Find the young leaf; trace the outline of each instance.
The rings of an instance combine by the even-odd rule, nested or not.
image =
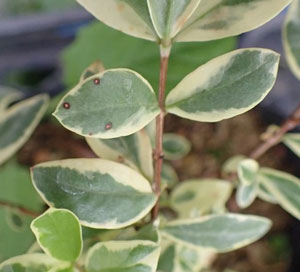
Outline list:
[[[248,215],[230,214],[226,214],[222,215],[216,215],[206,216],[199,219],[190,219],[174,221],[168,224],[161,230],[163,235],[165,235],[170,239],[188,246],[199,248],[215,250],[217,252],[228,252],[243,247],[252,243],[259,239],[267,233],[271,226],[271,222],[269,219],[261,217]]]
[[[283,36],[283,43],[287,60],[290,67],[292,71],[299,80],[300,78],[300,51],[299,47],[300,39],[299,41],[300,31],[300,0],[294,0],[290,7],[283,29],[282,38]]]
[[[230,118],[243,113],[251,109],[264,99],[274,85],[277,73],[279,61],[279,55],[270,49],[240,49],[216,58],[215,59],[200,67],[185,78],[169,94],[166,101],[167,107],[167,111],[176,115],[192,120],[206,122],[215,122]]]
[[[145,130],[141,130],[134,134],[128,136],[112,139],[86,138],[87,142],[96,155],[104,159],[125,163],[127,165],[139,171],[150,180],[153,176],[153,167],[152,148],[151,141],[148,135]]]
[[[277,170],[266,168],[262,168],[259,172],[259,180],[270,193],[275,197],[278,202],[278,204],[282,206],[285,210],[294,216],[298,219],[300,219],[300,197],[299,199],[300,191],[300,180],[292,175]]]
[[[264,24],[273,18],[289,4],[292,0],[213,0],[202,0],[200,4],[176,38],[177,41],[205,41],[218,39],[237,35],[254,29]]]
[[[190,152],[191,148],[191,144],[185,137],[175,134],[170,133],[166,133],[163,137],[163,146],[165,157],[166,159],[171,160],[177,160],[182,158],[188,154]]]
[[[73,262],[80,256],[82,248],[82,233],[80,224],[78,220],[74,214],[67,210],[59,209],[50,209],[34,220],[31,224],[31,228],[36,237],[39,244],[44,251],[50,256],[62,261]]]
[[[85,8],[98,19],[111,27],[121,31],[129,35],[149,40],[155,41],[157,38],[153,27],[148,8],[147,0],[108,0],[96,0],[98,1],[90,0],[78,0],[76,1]]]
[[[30,254],[18,256],[7,260],[1,264],[0,265],[0,272],[28,272],[26,271],[35,272],[43,272],[48,271],[53,267],[59,264],[58,260],[53,259],[45,254],[41,254],[38,253],[34,254]]]
[[[238,177],[241,183],[245,185],[248,185],[253,184],[257,182],[257,173],[259,169],[259,165],[255,160],[251,159],[244,159],[239,163],[237,171],[238,173]]]
[[[157,100],[153,90],[147,81],[138,74],[130,70],[124,69],[116,69],[112,70],[107,70],[99,74],[93,76],[78,84],[77,86],[64,96],[53,115],[68,129],[78,134],[89,137],[101,138],[105,139],[110,138],[115,138],[132,134],[140,130],[154,119],[159,114],[159,108]]]
[[[8,87],[4,87],[0,86],[0,112],[4,111],[9,105],[11,103],[22,97],[22,94],[18,91],[14,89]]]
[[[240,208],[243,209],[244,209],[250,206],[254,201],[258,193],[258,183],[255,183],[251,184],[240,184],[237,189],[236,198],[237,203]]]
[[[34,97],[21,102],[11,107],[2,113],[0,117],[0,164],[7,160],[9,158],[23,146],[23,145],[28,139],[38,124],[46,110],[48,103],[48,95],[38,95]]]
[[[158,260],[160,251],[159,246],[155,243],[148,241],[140,241],[114,241],[99,243],[89,250],[86,261],[86,265],[87,272],[98,272],[115,271],[138,272],[155,272],[156,270]]]
[[[195,10],[199,4],[201,0],[147,0],[151,18],[155,29],[159,37],[166,41],[170,41],[178,32],[182,28],[184,24],[192,14]]]
[[[174,190],[171,195],[170,200],[171,206],[178,214],[180,218],[194,218],[204,214],[210,213],[216,211],[224,210],[226,202],[227,202],[231,194],[232,190],[232,186],[229,182],[218,180],[203,179],[205,180],[192,180],[183,182],[178,186]]]
[[[283,137],[282,142],[288,147],[299,157],[300,157],[300,133],[288,133]]]
[[[157,198],[153,192],[149,183],[145,178],[127,166],[113,162],[99,159],[69,159],[71,160],[56,161],[42,164],[35,166],[32,170],[32,179],[35,187],[47,204],[52,207],[59,208],[64,208],[73,212],[79,219],[82,225],[94,228],[115,229],[128,226],[138,221],[146,215],[152,208],[156,202]]]

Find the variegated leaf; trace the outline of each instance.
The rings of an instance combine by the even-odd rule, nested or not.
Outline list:
[[[138,240],[134,241],[113,241],[101,243],[97,244],[89,250],[86,260],[86,268],[87,272],[98,272],[115,271],[138,272],[155,272],[159,256],[160,250],[159,246],[155,243],[148,241],[143,241]]]
[[[80,256],[82,248],[82,232],[80,224],[78,220],[74,214],[67,210],[61,209],[50,209],[34,220],[31,224],[31,228],[36,237],[39,244],[44,251],[50,256],[56,259],[69,262],[74,262]]]
[[[288,147],[299,157],[300,157],[300,133],[288,133],[283,137],[282,142]]]
[[[300,78],[300,0],[294,0],[289,10],[283,29],[283,43],[287,60],[290,67],[292,71],[299,80]]]
[[[280,205],[288,212],[294,216],[298,219],[300,219],[300,197],[299,199],[300,191],[300,180],[294,176],[287,173],[272,169],[266,168],[262,168],[259,172],[259,180],[264,186],[271,194],[271,195],[275,197],[279,205]]]
[[[274,196],[270,193],[262,183],[259,183],[259,187],[258,192],[257,194],[259,198],[263,200],[272,204],[278,204],[278,202]],[[259,176],[258,174],[258,178],[259,180]]]
[[[21,102],[12,106],[5,111],[1,113],[0,120],[0,164],[4,162],[19,150],[28,139],[40,121],[44,114],[46,110],[48,103],[48,95],[39,95]]]
[[[192,120],[206,122],[215,122],[230,118],[243,113],[251,109],[264,99],[274,85],[278,69],[279,59],[279,55],[270,49],[240,49],[216,58],[200,67],[185,78],[169,94],[166,101],[167,107],[167,111],[176,115]]]
[[[107,70],[99,74],[93,76],[80,83],[73,89],[65,95],[57,107],[54,116],[68,129],[78,134],[89,137],[101,138],[105,139],[110,138],[115,138],[132,134],[140,130],[153,120],[159,113],[159,106],[154,92],[152,88],[146,80],[138,74],[128,69],[115,69],[111,70]]]
[[[169,41],[178,33],[185,23],[195,10],[201,1],[202,0],[148,0],[148,5],[153,24],[156,31],[159,37],[165,41]]]
[[[73,212],[79,219],[82,225],[94,228],[115,229],[128,226],[138,221],[146,215],[156,203],[157,198],[153,192],[149,183],[144,177],[130,168],[121,164],[109,161],[98,159],[72,159],[68,160],[45,163],[35,166],[32,170],[32,180],[37,190],[45,201],[51,207],[68,209]]]
[[[1,264],[0,265],[0,272],[28,272],[26,271],[35,272],[41,272],[50,271],[50,269],[58,265],[60,263],[59,262],[44,254],[41,254],[37,253],[35,254],[31,254],[18,256],[7,260]]]
[[[190,152],[191,148],[191,143],[184,137],[176,134],[170,133],[166,133],[163,137],[163,148],[165,156],[166,159],[171,160],[177,160],[182,158],[188,154]]]
[[[120,31],[133,36],[149,40],[155,41],[157,37],[154,30],[147,3],[147,0],[103,0],[78,0],[76,1],[85,8],[98,19],[104,23]]]
[[[11,103],[22,97],[22,93],[14,89],[8,87],[0,86],[0,112],[4,111],[9,105]]]
[[[141,130],[134,134],[128,136],[112,139],[86,138],[87,142],[96,155],[101,158],[123,163],[137,170],[150,180],[152,179],[153,175],[153,165],[152,148],[151,141],[145,130]]]
[[[161,231],[163,235],[165,235],[170,239],[188,246],[197,248],[210,249],[219,252],[228,252],[248,245],[256,241],[266,234],[271,226],[271,222],[269,219],[261,217],[249,215],[229,214],[224,214],[222,215],[215,215],[207,216],[197,219],[191,219],[179,220],[168,223]]]
[[[292,0],[202,0],[200,4],[176,38],[177,41],[205,41],[219,39],[226,37],[233,36],[252,30],[264,24],[273,18],[289,4]]]
[[[192,180],[183,182],[178,186],[174,190],[171,195],[170,200],[171,207],[177,212],[180,218],[193,218],[198,217],[204,214],[215,212],[224,211],[226,202],[227,202],[230,196],[232,191],[232,187],[231,183],[225,181],[219,180],[215,180],[206,179],[202,180]]]
[[[237,174],[238,172],[238,177],[241,183],[245,185],[249,185],[257,182],[257,174],[259,169],[259,165],[256,160],[250,159],[243,159],[238,165]]]

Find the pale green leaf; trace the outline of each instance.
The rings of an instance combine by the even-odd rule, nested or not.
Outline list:
[[[262,183],[261,184],[260,182],[258,191],[257,196],[261,199],[272,204],[278,204],[278,202],[274,196],[270,193]],[[258,178],[259,180],[259,175]]]
[[[170,133],[166,133],[163,137],[163,148],[165,156],[166,159],[171,160],[177,160],[182,158],[188,154],[190,152],[191,148],[191,143],[184,137],[176,134]]]
[[[195,10],[201,1],[202,0],[148,0],[148,5],[153,24],[156,31],[159,37],[166,41],[169,41],[178,33],[185,23]]]
[[[125,69],[116,69],[112,70],[107,70],[99,74],[93,76],[80,83],[73,89],[63,97],[56,110],[53,115],[68,129],[78,134],[89,137],[102,138],[115,138],[132,134],[140,130],[153,120],[159,113],[159,106],[154,91],[147,81],[138,74],[133,71]]]
[[[235,156],[234,156],[225,161],[225,162],[222,167],[222,172],[227,175],[236,174],[238,170],[239,163],[245,159],[246,157],[242,155],[237,155]]]
[[[222,211],[225,209],[225,205],[228,200],[230,196],[232,191],[232,187],[231,183],[222,180],[206,179],[202,180],[191,180],[183,182],[172,191],[170,199],[170,203],[172,208],[177,212],[180,218],[193,218],[198,217],[204,214]]]
[[[254,201],[255,200],[258,193],[258,182],[251,184],[239,184],[238,189],[237,187],[236,199],[237,203],[240,208],[244,209],[250,206]]]
[[[85,8],[98,19],[109,26],[127,34],[130,35],[141,38],[154,41],[157,39],[152,23],[150,16],[149,11],[147,4],[147,0],[96,0],[98,1],[90,0],[78,0],[76,1]]]
[[[283,43],[287,60],[290,67],[292,71],[299,80],[300,78],[300,22],[300,0],[294,0],[289,9],[288,13],[283,29],[282,38],[283,36]]]
[[[287,173],[272,169],[266,168],[262,168],[259,173],[259,180],[270,193],[271,195],[275,197],[279,205],[280,205],[288,212],[294,216],[298,219],[300,219],[300,197],[299,199],[300,191],[300,180],[294,176]]]
[[[167,111],[176,115],[192,120],[206,122],[215,122],[230,118],[243,113],[251,109],[264,99],[274,85],[277,73],[279,61],[279,55],[270,49],[240,49],[216,58],[197,69],[182,80],[169,94],[166,101],[167,107]]]
[[[48,103],[48,95],[38,95],[34,97],[21,102],[12,106],[2,113],[0,117],[0,164],[5,161],[18,151],[29,138],[45,113]]]
[[[228,252],[248,245],[256,241],[266,234],[271,227],[271,223],[269,219],[257,216],[233,214],[226,214],[222,215],[215,215],[207,216],[197,219],[190,219],[174,221],[168,224],[161,230],[163,235],[165,235],[170,239],[188,246],[199,248],[215,250],[217,252]]]
[[[202,41],[213,40],[236,35],[252,30],[264,24],[273,18],[289,4],[292,0],[202,0],[199,6],[184,26],[180,33],[176,37],[176,41]]]
[[[130,168],[121,164],[109,161],[98,159],[71,159],[68,160],[45,163],[35,166],[32,170],[32,179],[37,190],[49,206],[57,208],[63,208],[72,211],[79,219],[82,225],[95,228],[112,229],[120,228],[128,226],[142,219],[152,208],[156,202],[157,198],[153,192],[149,183],[144,177]]]
[[[80,256],[82,248],[82,233],[80,224],[78,220],[74,214],[67,210],[59,209],[49,209],[43,214],[34,220],[31,224],[31,228],[36,237],[39,244],[44,251],[50,256],[56,259],[64,261],[73,262]]]
[[[159,256],[160,250],[159,246],[155,243],[148,241],[141,241],[138,240],[134,241],[113,241],[101,243],[97,244],[89,250],[86,260],[86,266],[87,272],[105,272],[109,271],[120,272],[155,272]]]
[[[299,157],[300,157],[300,134],[298,133],[288,133],[283,137],[282,142],[288,147]]]
[[[14,89],[8,87],[0,86],[0,112],[4,111],[9,105],[11,103],[22,97],[22,94],[18,91]]]
[[[165,162],[163,162],[162,169],[161,177],[162,179],[162,184],[167,186],[168,189],[172,189],[173,188],[178,184],[179,180],[179,178],[175,170],[169,163]]]
[[[60,263],[54,259],[44,254],[40,254],[36,253],[37,254],[31,254],[18,256],[7,260],[1,264],[0,265],[0,272],[44,272],[48,271],[54,266],[58,265]]]
[[[101,158],[123,163],[139,171],[150,180],[152,179],[153,175],[153,163],[152,148],[151,141],[145,130],[141,130],[134,134],[128,136],[112,139],[103,139],[87,137],[86,139],[88,144],[95,153],[95,154]]]

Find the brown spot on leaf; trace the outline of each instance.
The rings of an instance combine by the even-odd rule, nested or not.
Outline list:
[[[100,83],[100,79],[99,78],[95,78],[94,80],[94,84],[97,85],[101,84]]]
[[[70,103],[65,102],[64,104],[63,102],[63,108],[66,109],[70,109],[71,106]]]
[[[112,123],[108,123],[105,125],[105,129],[108,130],[112,128]]]

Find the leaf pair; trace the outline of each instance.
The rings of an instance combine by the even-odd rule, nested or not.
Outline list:
[[[48,95],[39,95],[16,104],[10,107],[7,107],[21,97],[23,95],[18,91],[7,88],[0,88],[0,161],[0,165],[4,162],[18,151],[28,139],[38,124],[46,110],[48,103]]]
[[[207,122],[215,122],[241,114],[256,106],[269,93],[275,82],[279,61],[279,55],[270,50],[262,49],[240,49],[224,55],[215,59],[200,67],[185,78],[170,92],[166,99],[166,108],[168,112],[193,120]],[[155,94],[148,82],[135,72],[125,69],[113,69],[92,76],[81,82],[61,100],[54,114],[59,121],[68,129],[84,136],[107,139],[125,136],[135,133],[147,125],[158,115],[160,111]]]
[[[254,0],[243,0],[239,1],[233,0],[130,0],[113,0],[109,1],[101,0],[97,1],[89,0],[76,0],[97,18],[108,25],[130,35],[154,41],[158,39],[165,41],[169,41],[174,38],[177,41],[204,41],[217,39],[237,35],[251,30],[265,23],[274,17],[292,1],[288,0],[264,0],[260,1]],[[254,16],[257,20],[251,20]]]

